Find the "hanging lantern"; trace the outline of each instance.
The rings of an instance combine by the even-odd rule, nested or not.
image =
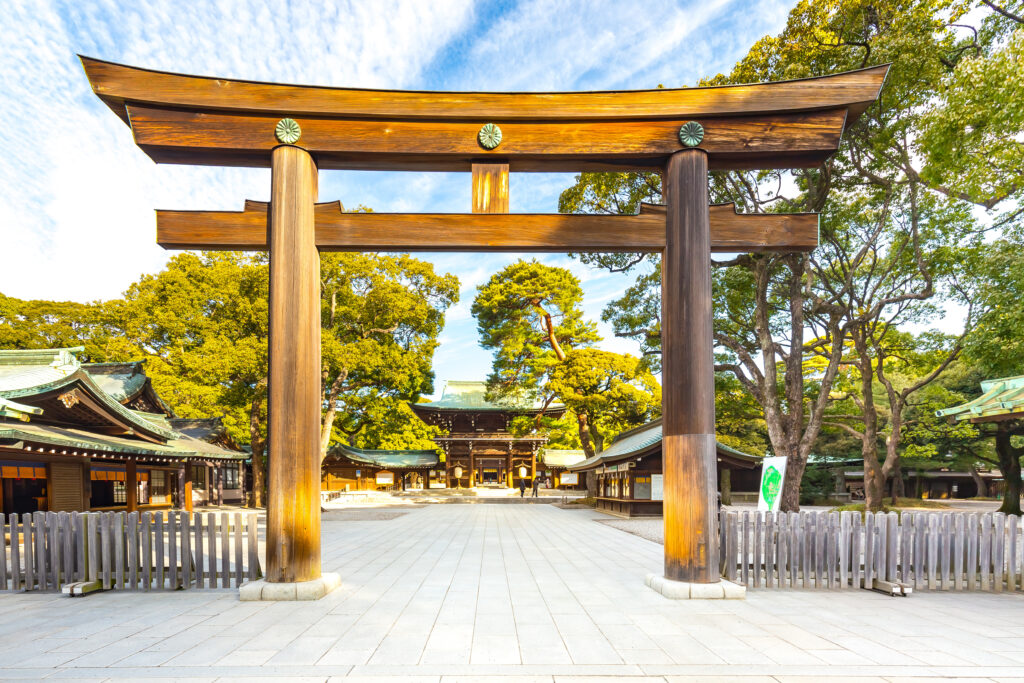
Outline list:
[[[463,472],[461,466],[456,466],[453,471],[454,476],[457,480],[458,479],[462,478],[462,474]]]
[[[519,477],[524,479],[527,475],[527,469],[524,465],[519,468]]]

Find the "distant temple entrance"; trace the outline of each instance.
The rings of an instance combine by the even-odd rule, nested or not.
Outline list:
[[[436,437],[436,441],[444,452],[448,486],[452,488],[471,488],[475,486],[518,487],[523,479],[529,484],[536,475],[538,450],[547,443],[547,438],[534,434],[518,437],[512,433],[512,420],[521,416],[536,418],[543,406],[531,400],[495,403],[485,400],[486,386],[484,382],[448,381],[439,401],[411,404],[411,408],[426,424],[440,427],[448,432],[448,436]],[[545,410],[546,416],[559,417],[565,413],[565,407],[555,403]]]
[[[543,409],[546,416],[561,417],[566,409],[562,404],[551,404],[545,409],[536,401],[526,400],[497,403],[486,400],[486,383],[477,381],[448,381],[438,401],[410,405],[415,414],[427,424],[442,428],[447,434],[434,438],[439,450],[368,450],[342,445],[332,448],[324,467],[323,487],[328,490],[401,490],[431,488],[467,489],[476,487],[517,488],[523,480],[529,485],[538,474],[538,454],[547,442],[547,437],[531,434],[516,437],[513,433],[512,422],[517,417],[536,418]]]

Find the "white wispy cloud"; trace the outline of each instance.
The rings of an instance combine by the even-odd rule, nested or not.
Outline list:
[[[0,128],[0,183],[6,189],[0,208],[0,241],[4,246],[5,266],[0,272],[0,291],[14,296],[86,300],[116,296],[143,272],[157,270],[169,256],[154,244],[153,208],[237,208],[245,198],[266,198],[270,174],[264,170],[155,166],[133,145],[129,129],[92,95],[75,52],[164,70],[260,80],[400,88],[415,83],[438,50],[473,19],[472,5],[462,0],[439,3],[309,3],[224,1],[177,3],[68,3],[15,0],[0,27],[0,72],[5,74],[4,118],[17,123]],[[429,197],[434,180],[424,176],[414,184]]]

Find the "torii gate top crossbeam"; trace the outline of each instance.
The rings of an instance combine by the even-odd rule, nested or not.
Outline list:
[[[474,93],[366,90],[262,83],[159,72],[81,57],[95,93],[132,128],[137,144],[156,162],[234,166],[269,166],[275,127],[281,117],[293,118],[301,127],[301,146],[315,156],[321,169],[465,171],[472,162],[506,161],[512,171],[553,171],[661,169],[670,155],[684,148],[679,127],[692,120],[703,126],[703,137],[694,145],[707,152],[711,169],[808,167],[819,165],[837,149],[842,131],[876,99],[889,67],[880,66],[824,77],[751,85],[607,92],[543,93]],[[482,126],[491,122],[501,129],[501,140],[494,148],[485,148],[477,138]]]

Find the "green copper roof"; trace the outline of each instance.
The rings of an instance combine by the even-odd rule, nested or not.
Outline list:
[[[53,384],[70,376],[79,371],[80,365],[73,354],[77,349],[53,349],[49,350],[0,350],[0,397],[33,387]]]
[[[103,405],[135,428],[164,439],[173,439],[177,434],[166,425],[146,418],[144,414],[133,411],[123,406],[117,398],[105,391],[81,365],[74,354],[84,348],[77,348],[38,350],[0,350],[0,398],[25,400],[31,397],[80,382]]]
[[[659,419],[620,434],[616,438],[608,448],[592,457],[568,467],[571,470],[587,470],[603,464],[627,460],[643,454],[654,446],[660,445],[662,438],[662,421]],[[746,463],[752,468],[762,461],[762,457],[747,454],[721,443],[716,440],[716,451],[719,457],[723,456]]]
[[[999,419],[1002,415],[1006,417],[1024,415],[1024,376],[1019,376],[985,381],[981,382],[982,395],[961,405],[936,411],[937,417],[947,417],[957,420]]]
[[[477,381],[447,381],[440,400],[423,403],[411,404],[413,408],[420,408],[450,410],[525,411],[535,411],[543,408],[543,404],[533,396],[511,397],[504,399],[500,402],[494,402],[486,400],[487,382]],[[553,403],[547,408],[560,410],[565,407],[561,404]]]
[[[139,392],[145,385],[148,378],[141,370],[141,363],[113,363],[93,364],[83,364],[83,367],[101,388],[120,402],[125,401]]]
[[[96,434],[88,431],[33,424],[12,424],[0,423],[0,442],[19,442],[52,446],[58,454],[64,449],[79,449],[106,452],[112,455],[133,455],[147,457],[158,457],[242,460],[247,454],[228,451],[188,438],[176,439],[164,445],[150,443],[128,438]]]
[[[375,450],[361,449],[346,445],[339,444],[332,448],[330,454],[334,457],[344,457],[352,461],[384,468],[428,468],[437,467],[440,463],[440,458],[437,450]]]

